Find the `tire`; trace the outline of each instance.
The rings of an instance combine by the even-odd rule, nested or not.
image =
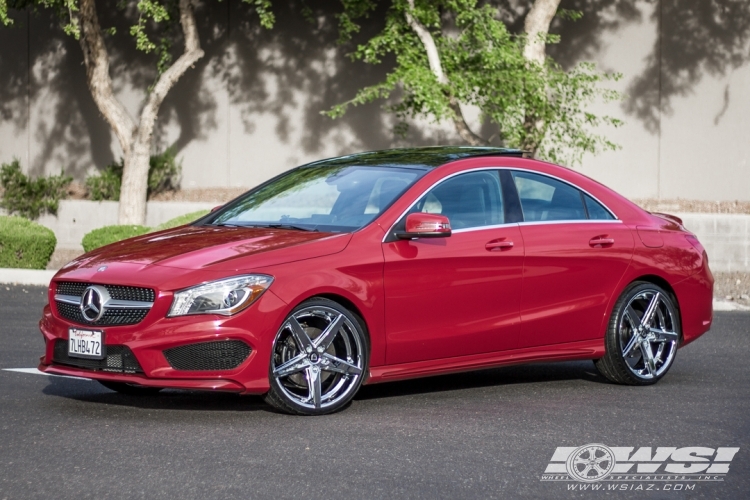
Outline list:
[[[667,372],[673,364],[682,335],[680,317],[673,296],[662,288],[649,282],[637,281],[628,286],[618,299],[611,315],[605,339],[606,356],[594,361],[598,372],[612,382],[629,385],[650,385],[659,381]]]
[[[149,387],[119,382],[103,381],[100,380],[99,383],[108,389],[123,394],[137,396],[144,396],[155,395],[160,392],[163,388],[155,387]]]
[[[336,412],[347,406],[358,391],[367,373],[369,358],[369,344],[364,322],[355,314],[336,302],[323,298],[312,298],[297,306],[284,321],[275,337],[269,367],[270,391],[264,396],[267,403],[282,412],[297,415],[322,415]]]

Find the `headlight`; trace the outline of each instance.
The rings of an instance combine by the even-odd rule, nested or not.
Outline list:
[[[168,317],[198,314],[209,314],[232,315],[244,309],[256,301],[274,280],[271,276],[257,274],[240,276],[230,278],[207,283],[175,292],[173,302]]]

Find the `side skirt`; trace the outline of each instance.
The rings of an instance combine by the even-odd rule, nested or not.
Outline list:
[[[372,367],[368,378],[365,383],[369,385],[378,383],[461,372],[532,362],[549,361],[567,361],[585,359],[598,359],[605,355],[604,338],[598,339],[555,345],[551,345],[458,357],[382,366]]]

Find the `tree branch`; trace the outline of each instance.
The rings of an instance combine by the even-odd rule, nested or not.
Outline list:
[[[535,0],[530,11],[525,18],[524,29],[527,36],[527,40],[524,50],[524,56],[526,60],[543,65],[546,57],[546,43],[544,39],[548,33],[552,21],[560,4],[560,0]]]
[[[427,28],[417,19],[411,14],[415,9],[414,0],[407,0],[410,9],[405,11],[405,15],[407,22],[411,28],[417,35],[424,47],[426,52],[430,69],[435,76],[439,84],[444,87],[448,86],[450,82],[443,70],[438,50],[433,37]],[[456,130],[460,137],[470,144],[475,146],[486,144],[486,141],[479,136],[473,133],[466,122],[458,100],[446,90],[445,91],[449,100],[449,106],[453,114],[452,119]]]
[[[130,150],[135,130],[135,123],[125,108],[114,96],[111,78],[109,74],[109,56],[103,38],[96,11],[95,0],[80,0],[80,9],[77,17],[80,24],[81,34],[79,40],[83,52],[88,84],[93,98],[98,108],[113,130],[124,152]]]
[[[150,144],[153,131],[160,106],[169,91],[187,70],[195,64],[205,54],[201,48],[191,0],[179,0],[180,20],[184,38],[184,52],[165,72],[161,74],[153,88],[141,113],[138,134],[138,142],[142,144]]]

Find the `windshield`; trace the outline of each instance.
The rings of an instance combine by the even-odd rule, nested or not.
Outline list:
[[[219,211],[208,223],[215,225],[254,226],[337,232],[350,232],[362,227],[371,221],[394,201],[396,197],[425,172],[421,169],[385,167],[336,166],[319,165],[298,168],[246,194]]]

